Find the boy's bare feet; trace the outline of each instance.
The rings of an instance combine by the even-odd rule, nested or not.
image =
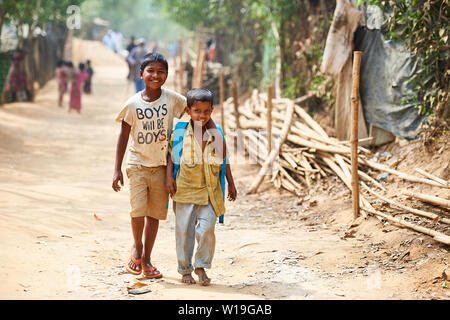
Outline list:
[[[207,286],[210,284],[211,280],[212,279],[208,278],[206,273],[204,269],[205,268],[197,268],[193,271],[198,275],[199,280],[199,284],[203,286]]]
[[[191,274],[185,274],[187,275],[183,275],[181,280],[183,283],[190,284],[195,284],[196,282],[192,276]]]

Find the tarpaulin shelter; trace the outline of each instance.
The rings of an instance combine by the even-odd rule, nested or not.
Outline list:
[[[381,28],[385,20],[384,15],[377,6],[362,7],[359,11],[355,6],[354,1],[346,0],[337,0],[333,22],[329,30],[321,68],[321,72],[336,76],[337,86],[335,112],[335,126],[336,136],[342,140],[348,140],[350,135],[352,71],[352,51],[362,51],[363,55],[360,71],[360,94],[358,130],[359,138],[373,137],[375,146],[395,140],[395,136],[408,139],[414,139],[417,135],[422,119],[414,105],[402,103],[402,96],[412,92],[412,86],[408,81],[415,71],[416,67],[416,57],[409,52],[402,43],[396,43],[385,39],[382,33]]]

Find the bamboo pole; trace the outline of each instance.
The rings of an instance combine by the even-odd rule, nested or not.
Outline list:
[[[199,65],[198,78],[197,82],[198,84],[198,88],[202,88],[203,84],[203,76],[205,68],[206,54],[206,53],[203,49],[200,54],[200,60]]]
[[[375,196],[385,201],[386,202],[398,207],[415,214],[432,219],[440,219],[438,220],[444,223],[449,224],[450,224],[450,219],[441,217],[437,214],[420,210],[406,206],[388,198],[381,195],[370,189],[366,184],[362,182],[362,186],[370,193]]]
[[[425,194],[406,191],[402,192],[407,195],[435,205],[441,206],[450,209],[450,200],[445,199]]]
[[[241,126],[240,127],[239,116],[239,109],[238,94],[236,82],[233,81],[232,84],[232,90],[234,106],[235,120],[235,126],[236,130],[239,130]]]
[[[273,162],[278,155],[281,147],[287,138],[291,127],[293,117],[294,107],[293,102],[287,105],[286,117],[281,132],[278,143],[277,142],[276,148],[273,148],[268,158],[263,165],[260,170],[256,178],[253,183],[248,190],[248,194],[254,193],[262,182],[270,167]]]
[[[419,226],[389,215],[383,213],[376,210],[372,208],[368,208],[362,205],[361,209],[368,212],[392,222],[394,222],[400,225],[431,236],[437,241],[445,244],[450,245],[450,237],[446,235],[428,228],[423,227]]]
[[[354,56],[352,78],[353,79],[351,100],[352,104],[351,117],[351,174],[352,178],[351,182],[352,186],[353,204],[353,216],[355,220],[359,215],[359,188],[358,165],[358,119],[359,97],[359,90],[360,68],[362,53],[361,51],[355,51]]]
[[[198,40],[197,45],[196,58],[196,62],[193,74],[192,88],[198,88],[198,77],[200,61],[201,57],[200,57],[202,49],[202,41],[200,40]]]
[[[386,188],[383,187],[383,185],[370,176],[364,172],[360,170],[358,170],[358,171],[360,178],[364,180],[364,179],[369,181],[373,184],[379,188],[384,191],[387,191]],[[351,168],[351,164],[347,163],[347,166]],[[344,161],[345,159],[348,163],[349,161],[348,159],[344,157]]]
[[[225,137],[226,135],[225,123],[224,100],[224,79],[223,70],[221,70],[219,77],[220,95],[220,101],[221,119],[221,124],[224,135]]]
[[[267,152],[269,155],[272,149],[272,110],[273,106],[272,102],[273,92],[273,88],[270,84],[267,88],[268,103],[267,104],[267,139],[268,143],[267,148]]]
[[[433,175],[419,168],[416,168],[415,171],[430,179],[442,184],[442,185],[446,186],[450,186],[450,182],[447,181]]]
[[[421,178],[404,173],[401,172],[384,165],[371,161],[366,159],[360,158],[360,160],[363,164],[375,169],[393,174],[398,176],[403,179],[408,181],[422,183],[426,184],[443,188],[450,188],[450,187],[429,179]]]

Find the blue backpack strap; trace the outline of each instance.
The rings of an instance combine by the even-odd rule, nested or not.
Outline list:
[[[223,198],[225,202],[225,184],[226,168],[226,164],[228,161],[226,155],[221,167],[219,174],[219,178],[221,187],[223,194]],[[223,140],[225,140],[223,132],[219,125],[216,124],[216,126],[218,130],[222,136]],[[220,217],[219,215],[219,223],[223,224],[224,222],[224,216],[223,213]]]
[[[173,134],[172,154],[172,158],[174,165],[173,172],[173,176],[175,180],[179,170],[183,144],[184,133],[186,128],[188,124],[188,122],[178,122],[175,127]],[[168,208],[169,202],[169,200],[166,205],[166,209]]]
[[[177,175],[180,166],[181,156],[182,155],[183,143],[184,133],[186,128],[188,124],[188,122],[178,122],[175,127],[173,134],[172,154],[172,158],[174,165],[173,176],[175,180]]]

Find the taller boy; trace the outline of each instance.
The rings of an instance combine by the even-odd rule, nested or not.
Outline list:
[[[115,166],[112,187],[115,192],[119,191],[124,184],[121,169],[130,134],[131,136],[128,152],[126,172],[130,186],[131,224],[134,242],[126,268],[130,273],[138,275],[143,271],[146,278],[158,278],[163,276],[152,264],[150,257],[159,226],[159,220],[166,220],[167,214],[168,193],[165,185],[169,135],[171,131],[174,117],[180,118],[183,114],[186,106],[186,98],[170,90],[162,88],[167,78],[168,72],[168,62],[160,53],[150,53],[145,56],[140,68],[140,75],[145,84],[145,89],[138,92],[127,100],[123,108],[115,120],[122,123],[117,145]],[[142,239],[143,234],[145,239],[143,244]]]

